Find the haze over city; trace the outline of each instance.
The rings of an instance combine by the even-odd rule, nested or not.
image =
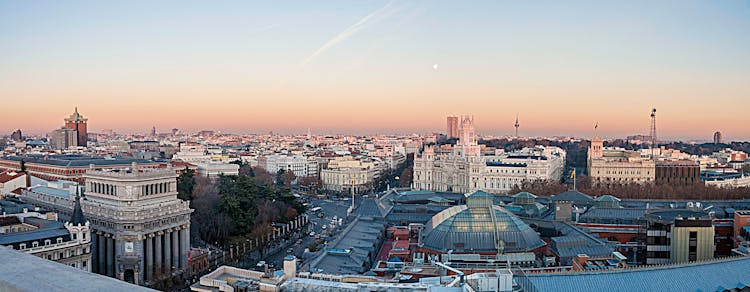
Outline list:
[[[421,133],[443,129],[445,115],[471,113],[478,119],[477,130],[481,134],[511,135],[516,114],[520,117],[523,136],[565,135],[589,137],[598,121],[601,136],[616,137],[648,133],[650,108],[658,108],[660,138],[710,140],[713,131],[721,130],[726,140],[750,140],[747,111],[750,105],[750,11],[748,1],[703,2],[699,1],[661,2],[639,1],[604,3],[597,1],[526,3],[493,1],[466,3],[442,1],[314,1],[281,3],[237,2],[207,3],[175,1],[151,2],[2,2],[0,6],[0,92],[4,103],[0,121],[0,131],[8,132],[20,127],[27,133],[48,133],[76,106],[92,121],[90,131],[148,132],[153,125],[160,129],[211,129],[237,133],[305,133],[309,127],[315,133]]]

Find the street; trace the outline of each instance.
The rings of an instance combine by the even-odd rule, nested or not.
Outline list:
[[[345,228],[347,211],[351,203],[351,198],[338,198],[324,199],[313,196],[309,196],[302,194],[302,200],[310,203],[307,209],[307,214],[310,222],[304,229],[302,234],[296,233],[287,241],[278,241],[271,244],[281,244],[284,248],[279,248],[277,252],[264,255],[263,260],[267,263],[275,265],[277,269],[283,267],[283,259],[288,255],[294,255],[302,261],[307,261],[311,258],[305,258],[304,251],[316,238],[320,233],[320,239],[328,241],[328,235],[336,235],[336,231]],[[341,217],[343,226],[336,226],[332,229],[332,219],[337,218],[337,224]],[[310,210],[316,207],[320,207],[320,210],[314,212]],[[325,216],[321,218],[317,215],[322,213]],[[297,242],[301,235],[301,241],[299,245]],[[309,236],[310,232],[314,232],[314,236]],[[291,248],[291,253],[286,252]],[[253,260],[252,264],[256,264]]]

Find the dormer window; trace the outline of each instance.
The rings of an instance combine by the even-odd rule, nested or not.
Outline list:
[[[35,248],[39,246],[39,242],[38,241],[34,241],[32,244],[32,248]]]
[[[56,239],[56,243],[58,243],[58,244],[63,242],[63,239],[59,237],[57,238]]]

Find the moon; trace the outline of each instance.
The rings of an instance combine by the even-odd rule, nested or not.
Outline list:
[[[433,64],[432,67],[434,70],[437,70],[439,66],[437,65],[439,64]]]

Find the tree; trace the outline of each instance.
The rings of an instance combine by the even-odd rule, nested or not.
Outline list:
[[[177,177],[177,185],[178,197],[183,200],[191,200],[195,185],[196,185],[195,176],[195,171],[186,167],[181,174]]]
[[[255,177],[255,174],[253,169],[248,163],[241,165],[239,169],[239,174],[242,175],[250,177]]]
[[[413,167],[409,167],[404,169],[401,173],[399,177],[399,186],[402,187],[407,187],[411,186],[413,179]]]
[[[322,184],[322,182],[318,176],[305,176],[307,177],[302,177],[298,179],[298,185],[305,187],[308,191],[315,192],[317,192]]]
[[[291,188],[292,183],[296,180],[296,175],[291,171],[286,171],[282,174],[281,178],[284,186],[288,188]]]
[[[264,169],[259,167],[254,167],[256,168],[252,168],[252,170],[254,174],[254,178],[259,184],[272,185],[274,184],[274,175]]]
[[[276,174],[275,183],[277,188],[280,188],[284,186],[283,175],[284,177],[285,170],[283,169],[279,169]]]

